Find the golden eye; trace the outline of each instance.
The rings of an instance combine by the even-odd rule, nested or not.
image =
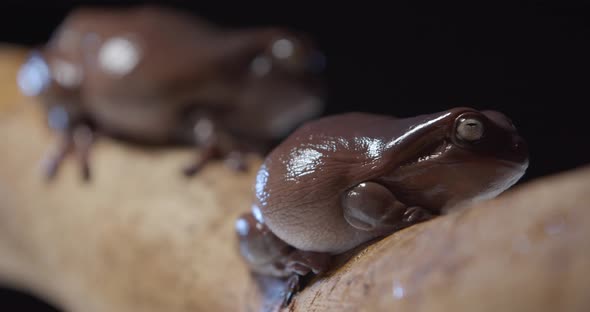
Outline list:
[[[476,141],[482,138],[484,132],[484,128],[483,124],[480,120],[473,118],[463,118],[459,120],[456,132],[457,137],[462,140],[467,141]]]

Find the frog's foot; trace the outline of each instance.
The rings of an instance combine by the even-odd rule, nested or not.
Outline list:
[[[328,270],[331,258],[329,253],[325,253],[306,251],[296,249],[289,255],[285,263],[286,269],[291,272],[295,273],[299,275],[304,276],[311,272],[315,274],[320,274]]]
[[[300,285],[300,276],[297,274],[292,274],[287,280],[281,305],[281,309],[286,307],[290,304],[292,300],[294,295],[299,291]]]
[[[378,231],[394,229],[400,225],[403,221],[403,213],[407,210],[407,206],[400,202],[391,191],[381,184],[374,182],[364,182],[357,185],[346,192],[342,199],[342,205],[344,209],[344,217],[350,225],[360,230],[369,231]]]
[[[350,225],[360,230],[387,233],[404,228],[417,223],[429,220],[436,216],[422,207],[412,206],[408,206],[398,200],[394,194],[386,187],[376,182],[363,182],[350,189],[343,196],[342,203],[344,210],[344,217]]]
[[[193,131],[195,145],[198,146],[201,152],[195,161],[183,170],[185,176],[190,177],[194,176],[213,160],[223,160],[226,166],[232,170],[238,172],[245,172],[248,168],[246,161],[246,148],[238,145],[226,132],[218,126],[209,118],[201,118],[196,121]]]
[[[183,169],[183,172],[186,177],[193,177],[204,168],[212,161],[217,160],[223,160],[226,166],[231,170],[235,172],[244,172],[248,170],[248,166],[246,160],[245,153],[239,150],[233,150],[224,154],[220,147],[213,145],[203,147],[200,154],[191,164],[190,164]]]
[[[435,217],[435,215],[423,208],[415,206],[407,208],[403,215],[402,221],[410,225],[413,224],[429,220]]]
[[[286,307],[291,301],[293,297],[300,289],[300,284],[301,276],[305,276],[310,273],[319,274],[324,273],[329,268],[331,256],[327,253],[312,252],[310,251],[295,250],[290,254],[285,262],[285,270],[292,273],[291,274],[287,281],[286,286],[285,294],[283,301],[282,307]]]
[[[216,145],[208,145],[203,148],[200,154],[197,159],[196,159],[190,164],[183,169],[183,172],[186,177],[193,177],[199,172],[208,164],[213,160],[220,158],[220,152]]]
[[[89,162],[89,156],[91,147],[95,139],[95,133],[90,126],[81,123],[80,125],[60,131],[58,142],[53,147],[52,151],[46,154],[42,163],[43,174],[48,181],[54,180],[62,164],[67,156],[72,152],[76,154],[80,167],[81,174],[84,181],[89,181],[91,177]]]

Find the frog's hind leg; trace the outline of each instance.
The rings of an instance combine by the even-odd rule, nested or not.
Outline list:
[[[75,153],[78,159],[81,174],[84,181],[89,181],[91,178],[91,172],[89,162],[90,151],[95,139],[95,132],[89,122],[80,120],[72,121],[71,116],[61,107],[55,107],[50,110],[48,117],[49,124],[58,134],[57,142],[53,145],[51,150],[44,157],[42,164],[42,169],[44,177],[49,181],[53,180],[57,175],[59,169],[69,154]]]

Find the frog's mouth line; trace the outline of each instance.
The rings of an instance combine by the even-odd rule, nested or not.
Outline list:
[[[501,164],[505,166],[505,167],[516,168],[524,168],[524,169],[528,168],[529,161],[528,160],[528,159],[522,162],[506,160],[504,159],[492,159],[493,162]]]
[[[445,165],[459,165],[469,163],[484,163],[495,164],[495,165],[516,170],[525,170],[528,166],[528,161],[523,162],[513,161],[491,157],[482,157],[477,159],[479,160],[466,159],[451,161],[433,160],[436,164]]]
[[[400,167],[403,167],[415,165],[424,161],[434,161],[442,155],[452,144],[448,141],[443,139],[442,143],[438,142],[434,143],[425,144],[416,148],[416,153],[411,153],[419,156],[405,161],[400,164]],[[440,160],[436,162],[442,163],[448,163]],[[448,162],[449,163],[453,162]]]
[[[432,143],[423,145],[417,148],[415,153],[418,157],[405,161],[400,164],[400,167],[412,166],[425,161],[430,161],[430,162],[442,165],[458,165],[473,162],[488,162],[510,168],[517,169],[527,168],[529,162],[527,158],[523,161],[504,159],[504,158],[488,156],[490,157],[479,155],[475,161],[474,158],[466,157],[462,157],[459,159],[451,160],[440,158],[444,153],[453,147],[453,143],[449,140],[444,140],[441,142]]]

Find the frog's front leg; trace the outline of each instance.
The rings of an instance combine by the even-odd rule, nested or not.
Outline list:
[[[345,218],[349,224],[358,229],[368,231],[386,231],[396,230],[431,218],[433,215],[425,209],[420,207],[414,206],[409,207],[398,200],[392,192],[384,186],[376,182],[363,182],[350,189],[343,195],[342,204]]]
[[[58,135],[57,143],[53,146],[51,151],[46,154],[42,163],[42,168],[44,176],[49,180],[53,180],[66,157],[73,152],[77,156],[80,167],[81,174],[84,181],[89,181],[91,177],[91,172],[89,162],[89,157],[91,148],[95,139],[95,132],[89,123],[69,112],[62,106],[53,106],[48,112],[47,116],[49,125]]]
[[[210,161],[218,159],[223,159],[227,167],[231,168],[232,170],[242,172],[248,169],[245,159],[244,149],[239,146],[229,135],[210,118],[203,117],[198,119],[194,124],[193,131],[193,139],[200,152],[195,161],[188,166],[184,168],[184,174],[188,177],[192,177],[204,168]]]
[[[286,307],[290,304],[292,300],[294,295],[299,291],[300,287],[301,279],[300,275],[296,274],[292,274],[287,280],[283,298],[281,304],[281,308],[285,308]]]

